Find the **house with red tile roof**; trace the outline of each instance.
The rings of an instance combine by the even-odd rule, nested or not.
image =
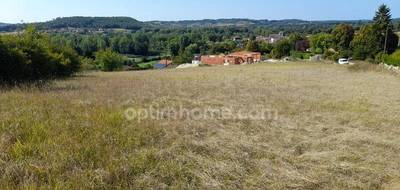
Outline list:
[[[235,52],[228,55],[207,55],[201,56],[201,61],[203,64],[212,65],[225,65],[223,64],[237,65],[247,63],[251,63],[260,62],[261,60],[261,53],[257,52],[241,51],[239,52]]]

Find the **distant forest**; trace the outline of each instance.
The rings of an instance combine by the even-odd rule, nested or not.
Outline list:
[[[250,28],[261,28],[270,30],[272,32],[277,32],[281,31],[290,33],[295,32],[312,34],[322,32],[328,32],[334,28],[337,24],[349,24],[356,28],[372,21],[368,20],[353,20],[343,21],[339,20],[325,21],[307,21],[294,19],[280,20],[262,20],[240,19],[217,19],[213,20],[209,19],[203,20],[168,21],[156,21],[142,22],[129,17],[66,17],[62,18],[57,18],[47,22],[33,23],[39,30],[56,30],[64,28],[98,29],[123,29],[130,30],[151,29],[196,28],[200,27],[205,28],[210,28],[228,27],[241,28],[245,27]],[[21,30],[26,27],[27,24],[10,24],[0,23],[0,32],[11,32],[17,30]],[[400,30],[400,18],[393,20],[396,32]]]

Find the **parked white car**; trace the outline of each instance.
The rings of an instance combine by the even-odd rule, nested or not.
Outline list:
[[[338,64],[343,65],[349,64],[349,59],[342,58],[338,60]]]

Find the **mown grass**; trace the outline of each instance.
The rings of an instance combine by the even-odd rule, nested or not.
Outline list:
[[[400,113],[399,78],[384,72],[351,72],[344,66],[320,64],[291,63],[284,64],[219,67],[206,67],[182,70],[104,73],[93,73],[67,80],[60,80],[46,87],[36,87],[4,89],[0,92],[0,189],[386,189],[396,189],[400,181],[400,139]],[[127,108],[147,108],[155,105],[161,108],[167,107],[178,108],[182,106],[189,109],[210,107],[214,108],[229,107],[250,111],[260,107],[278,111],[279,117],[275,119],[208,118],[199,120],[187,118],[176,118],[127,120],[123,114]]]

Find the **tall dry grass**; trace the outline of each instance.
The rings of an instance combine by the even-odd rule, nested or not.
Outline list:
[[[0,91],[0,188],[5,189],[235,189],[393,189],[400,187],[400,113],[399,78],[386,73],[374,72],[350,72],[345,66],[297,63],[293,64],[258,65],[223,67],[207,67],[183,70],[175,70],[86,74],[69,80],[62,80],[41,88],[18,88]],[[260,107],[278,111],[278,119],[207,118],[199,120],[176,118],[128,120],[123,116],[127,108],[144,109],[152,106],[178,108],[183,105],[187,109],[228,107],[237,110],[251,111]]]

